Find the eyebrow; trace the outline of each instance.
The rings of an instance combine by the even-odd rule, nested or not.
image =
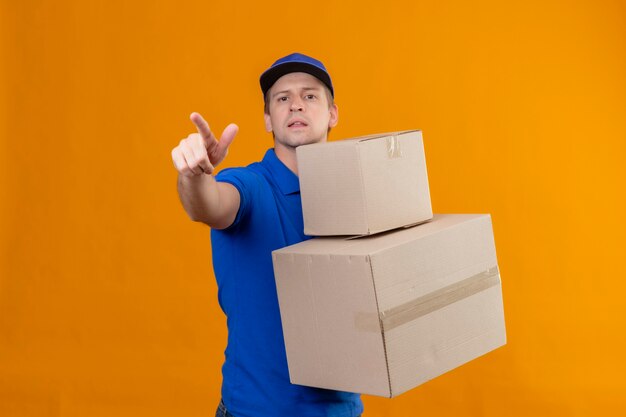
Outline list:
[[[312,91],[317,91],[321,90],[321,87],[304,87],[300,90],[305,91],[309,91],[314,90]],[[279,91],[272,94],[272,98],[276,97],[277,95],[282,94],[288,93],[292,90],[281,90],[283,91]]]

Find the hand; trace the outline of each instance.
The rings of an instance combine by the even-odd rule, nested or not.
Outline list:
[[[212,174],[216,166],[224,159],[228,152],[228,148],[232,142],[238,131],[238,126],[234,124],[227,125],[218,141],[210,129],[208,124],[200,114],[194,112],[190,116],[191,120],[197,128],[198,133],[192,133],[186,138],[181,140],[178,146],[172,150],[172,158],[175,166],[179,173],[188,177],[199,176],[205,174]]]

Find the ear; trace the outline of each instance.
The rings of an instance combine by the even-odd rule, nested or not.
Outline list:
[[[338,107],[337,105],[333,103],[329,110],[330,114],[329,123],[327,127],[332,128],[336,126],[338,122]]]
[[[264,113],[265,128],[267,132],[271,132],[273,131],[271,121],[270,115],[266,113]]]

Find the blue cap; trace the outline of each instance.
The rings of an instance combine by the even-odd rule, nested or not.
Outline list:
[[[293,53],[277,60],[274,64],[261,75],[260,80],[261,88],[264,96],[271,87],[278,79],[284,75],[295,72],[303,72],[314,76],[324,83],[329,89],[334,98],[334,91],[330,77],[323,63],[311,57],[298,53]]]

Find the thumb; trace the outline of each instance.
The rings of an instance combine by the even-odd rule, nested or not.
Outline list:
[[[225,155],[228,149],[238,132],[239,128],[235,123],[230,123],[224,130],[221,136],[217,146],[219,154]]]

